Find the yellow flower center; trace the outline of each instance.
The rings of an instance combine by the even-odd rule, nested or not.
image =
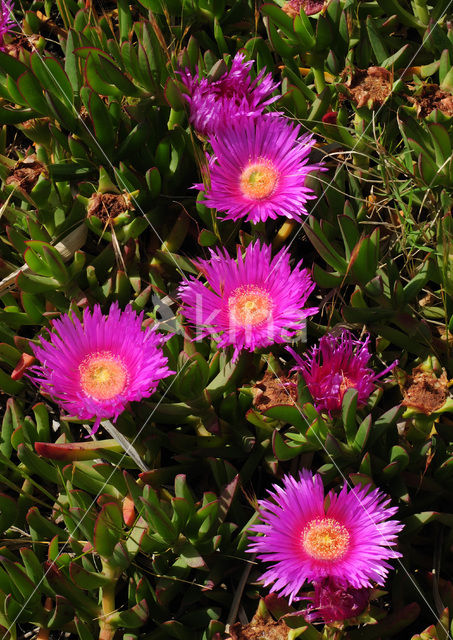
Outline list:
[[[279,176],[278,172],[271,163],[264,161],[259,161],[249,165],[242,171],[240,178],[240,187],[243,195],[252,200],[260,200],[265,199],[272,195],[277,185]]]
[[[110,400],[122,392],[128,383],[128,373],[124,364],[120,358],[107,351],[92,353],[85,358],[79,366],[80,380],[81,387],[86,394],[97,400]]]
[[[322,560],[329,561],[338,560],[344,556],[349,546],[350,536],[346,528],[336,520],[331,518],[318,518],[309,522],[302,532],[301,539],[302,546],[308,555],[317,560]]]
[[[351,388],[356,388],[356,383],[343,374],[342,375],[342,380],[340,384],[339,392],[340,400],[342,400],[347,390]]]
[[[256,285],[242,285],[233,291],[228,300],[228,305],[231,319],[235,323],[244,326],[254,326],[259,324],[269,318],[272,310],[272,302],[268,293],[266,290]]]

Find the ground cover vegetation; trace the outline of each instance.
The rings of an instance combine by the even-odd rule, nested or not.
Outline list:
[[[0,21],[0,633],[1,640],[79,638],[83,640],[293,640],[449,639],[453,633],[453,402],[449,385],[453,370],[453,120],[453,9],[449,0],[276,0],[272,2],[241,0],[1,0]]]

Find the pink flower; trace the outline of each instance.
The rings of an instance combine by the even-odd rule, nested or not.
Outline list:
[[[206,136],[215,132],[221,127],[227,126],[239,115],[252,116],[262,113],[266,106],[278,99],[278,97],[271,97],[272,92],[278,87],[279,83],[274,83],[270,73],[266,74],[264,68],[253,81],[250,75],[250,71],[254,61],[245,62],[245,54],[237,53],[234,58],[230,70],[225,73],[216,81],[201,77],[199,72],[194,77],[188,69],[178,72],[181,80],[189,92],[183,96],[189,104],[190,113],[189,120],[199,134]]]
[[[327,578],[323,580],[314,582],[314,594],[308,598],[312,601],[303,614],[308,623],[323,622],[327,624],[347,620],[351,618],[355,618],[363,612],[369,603],[370,589],[366,588],[357,589],[347,585],[335,579]]]
[[[290,602],[298,597],[299,592],[306,582],[317,582],[330,578],[340,584],[358,589],[371,586],[375,582],[382,586],[391,566],[386,561],[402,555],[394,550],[397,534],[403,527],[398,521],[388,519],[398,511],[395,507],[389,507],[390,499],[377,489],[343,486],[339,494],[330,491],[325,499],[321,477],[303,469],[298,480],[288,475],[283,478],[283,487],[274,484],[270,499],[260,500],[259,505],[262,524],[253,525],[252,531],[261,535],[253,536],[248,551],[255,553],[260,560],[271,563],[269,568],[261,577],[265,585],[273,584],[271,590],[283,596],[289,596]]]
[[[13,13],[14,5],[12,0],[0,0],[0,50],[3,50],[3,44],[4,36],[10,31],[11,27],[15,24],[15,20],[13,18]]]
[[[304,184],[309,172],[323,168],[318,164],[308,165],[308,160],[311,149],[315,142],[310,134],[298,137],[300,125],[295,126],[286,119],[278,117],[261,116],[256,118],[238,117],[227,130],[222,130],[208,138],[214,154],[209,162],[210,174],[210,186],[206,194],[204,204],[226,214],[223,219],[239,220],[243,218],[247,221],[255,223],[282,216],[299,221],[308,213],[305,207],[307,201],[316,197],[311,189]],[[195,189],[204,190],[203,184],[195,184]]]
[[[363,406],[375,388],[375,381],[385,375],[397,365],[397,360],[377,375],[368,365],[371,355],[368,350],[369,336],[362,342],[356,339],[350,331],[343,329],[339,335],[326,334],[319,341],[319,345],[314,347],[301,357],[288,346],[287,350],[296,358],[297,365],[293,368],[301,373],[318,410],[330,413],[340,411],[344,395],[349,388],[357,389],[358,394],[358,406]]]
[[[179,294],[184,304],[180,312],[199,329],[199,338],[212,334],[221,349],[230,345],[234,347],[234,360],[242,349],[251,350],[266,347],[275,342],[279,343],[288,342],[304,325],[304,319],[318,311],[317,307],[303,308],[314,287],[309,272],[301,268],[302,260],[291,271],[288,250],[282,250],[272,259],[271,247],[256,242],[247,247],[243,256],[239,246],[236,260],[221,250],[211,251],[211,259],[199,261],[199,267],[206,278],[208,287],[193,277],[180,286]]]
[[[116,303],[111,305],[108,316],[103,316],[97,304],[92,313],[86,308],[83,315],[83,323],[76,317],[71,318],[66,314],[52,323],[54,329],[48,341],[41,337],[39,346],[32,344],[33,352],[42,364],[31,368],[36,383],[70,414],[84,420],[95,418],[94,433],[103,419],[116,418],[123,412],[128,402],[139,400],[154,393],[160,380],[171,374],[167,366],[167,358],[163,355],[161,347],[165,339],[152,328],[142,331],[141,327],[143,314],[138,315],[129,307],[122,312]]]

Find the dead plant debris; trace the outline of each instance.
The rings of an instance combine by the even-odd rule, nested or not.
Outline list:
[[[256,409],[261,410],[268,409],[277,405],[293,405],[297,400],[297,374],[289,376],[283,375],[276,376],[267,370],[262,379],[256,383],[253,389],[254,396],[253,403]]]
[[[453,95],[444,91],[436,84],[426,84],[423,87],[419,95],[408,96],[408,101],[417,107],[417,115],[420,117],[427,117],[433,110],[438,109],[448,116],[453,116]]]
[[[381,106],[392,91],[393,79],[392,73],[383,67],[372,66],[365,70],[356,68],[351,72],[351,68],[346,68],[343,72],[343,78],[349,78],[344,84],[348,89],[351,100],[355,103],[358,108],[367,106],[371,109]]]
[[[301,7],[302,8],[307,16],[313,15],[319,12],[323,9],[325,4],[326,4],[324,0],[290,0],[284,4],[282,8],[284,12],[291,17],[295,17],[300,14]]]
[[[108,223],[119,215],[131,209],[131,205],[128,204],[124,196],[120,194],[104,193],[97,192],[91,196],[88,208],[88,217],[95,216],[104,223]]]
[[[12,173],[6,180],[7,185],[11,184],[15,185],[20,189],[29,195],[38,180],[40,175],[46,171],[45,166],[40,162],[34,159],[36,156],[30,156],[22,161],[19,161],[15,166]]]
[[[439,378],[434,372],[424,371],[420,365],[414,368],[408,379],[404,389],[404,395],[402,404],[408,407],[413,408],[427,415],[441,408],[447,399],[448,395],[448,381],[446,373],[444,369]]]
[[[289,628],[284,621],[275,621],[270,618],[266,620],[260,617],[255,616],[249,624],[243,625],[239,622],[231,625],[229,630],[230,636],[230,640],[287,640]]]

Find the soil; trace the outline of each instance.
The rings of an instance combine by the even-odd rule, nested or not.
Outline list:
[[[95,216],[103,222],[106,223],[110,221],[119,215],[131,209],[130,205],[128,205],[124,197],[125,196],[109,193],[101,193],[97,192],[91,196],[88,208],[88,216]]]
[[[297,400],[297,374],[289,376],[284,375],[276,376],[270,372],[266,372],[262,380],[257,382],[253,388],[254,396],[253,404],[257,410],[265,410],[277,405],[293,405]]]
[[[453,116],[453,95],[450,94],[444,91],[436,84],[428,84],[423,86],[420,95],[408,96],[407,100],[417,107],[417,115],[420,117],[427,117],[434,109],[438,109],[448,116]]]
[[[393,79],[391,72],[384,68],[374,66],[364,70],[356,68],[351,75],[351,70],[347,68],[342,73],[343,78],[349,76],[349,80],[345,84],[348,88],[351,100],[355,103],[358,108],[368,105],[367,106],[371,109],[382,105],[386,99],[390,94],[392,89]]]
[[[41,173],[45,172],[45,166],[38,161],[34,160],[30,157],[23,161],[19,161],[16,165],[11,175],[6,180],[6,184],[15,184],[20,189],[29,195],[37,182]]]
[[[407,383],[404,390],[404,396],[402,404],[408,407],[416,409],[422,413],[428,415],[442,407],[448,396],[448,381],[445,369],[439,378],[432,372],[423,371],[420,366],[413,369],[412,374],[408,379]]]

